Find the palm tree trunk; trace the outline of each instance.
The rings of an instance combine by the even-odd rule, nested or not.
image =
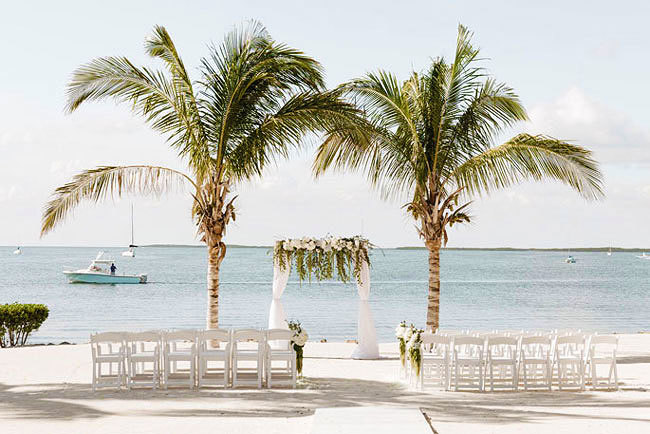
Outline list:
[[[440,257],[441,239],[436,240],[427,240],[426,243],[429,255],[429,274],[428,297],[428,303],[426,321],[426,330],[434,332],[439,328],[440,287]]]
[[[226,247],[223,242],[219,242],[216,246],[208,246],[208,265],[207,278],[208,298],[207,321],[207,329],[216,329],[219,325],[219,275],[220,267],[226,252]]]

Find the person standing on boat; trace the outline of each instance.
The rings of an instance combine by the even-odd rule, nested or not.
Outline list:
[[[115,275],[116,269],[117,269],[114,263],[112,263],[110,268],[111,274],[111,275]]]

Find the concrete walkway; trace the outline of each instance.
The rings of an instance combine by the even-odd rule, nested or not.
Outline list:
[[[350,407],[346,408],[320,408],[316,410],[313,420],[312,434],[392,434],[396,433],[421,434],[431,434],[432,430],[421,411],[417,408],[410,409],[389,407]]]

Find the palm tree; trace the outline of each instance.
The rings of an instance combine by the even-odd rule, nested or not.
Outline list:
[[[207,328],[218,328],[219,269],[226,253],[225,237],[227,224],[236,217],[234,202],[236,198],[231,192],[236,185],[262,173],[265,168],[279,157],[286,157],[292,148],[297,147],[306,133],[331,130],[357,115],[356,107],[342,99],[339,91],[325,91],[322,67],[318,62],[299,51],[274,41],[260,23],[253,22],[230,31],[219,46],[210,47],[208,56],[201,60],[198,82],[191,80],[170,36],[164,27],[157,26],[145,43],[146,53],[163,62],[164,70],[137,67],[125,57],[100,57],[74,71],[68,89],[67,112],[73,112],[84,102],[110,98],[126,103],[155,130],[163,134],[190,170],[187,174],[169,168],[143,165],[108,166],[82,171],[70,182],[57,188],[42,217],[42,236],[53,229],[83,200],[98,201],[125,193],[154,194],[170,190],[180,183],[191,188],[193,200],[192,214],[198,233],[208,250],[207,288],[208,292]]]
[[[494,145],[501,132],[529,118],[518,97],[510,87],[494,80],[477,64],[479,51],[470,44],[472,34],[464,26],[459,26],[455,56],[451,64],[438,57],[424,73],[413,72],[407,80],[400,83],[392,73],[380,71],[342,85],[350,100],[355,101],[364,111],[372,130],[369,141],[354,131],[338,131],[328,134],[318,150],[314,163],[316,177],[329,168],[365,171],[372,185],[379,188],[384,198],[405,198],[407,210],[419,224],[417,229],[428,251],[429,259],[428,306],[426,324],[427,330],[436,330],[439,324],[440,278],[440,248],[448,243],[447,228],[455,224],[470,222],[469,207],[471,198],[526,180],[554,179],[567,184],[588,200],[602,196],[602,176],[590,151],[582,147],[543,135],[519,134],[499,145]]]

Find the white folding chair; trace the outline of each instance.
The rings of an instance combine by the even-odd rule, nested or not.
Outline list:
[[[486,376],[489,375],[490,381],[490,390],[493,391],[497,388],[511,388],[516,391],[518,387],[518,368],[517,364],[518,344],[518,339],[513,337],[501,336],[492,336],[487,338],[486,348],[487,354],[487,371]]]
[[[520,344],[520,351],[519,364],[520,362],[519,374],[523,379],[524,389],[527,390],[531,387],[544,387],[551,391],[552,383],[552,361],[551,357],[552,341],[549,336],[522,336]]]
[[[166,390],[169,386],[182,385],[186,385],[193,389],[195,385],[196,359],[196,342],[197,330],[181,330],[179,331],[165,332],[163,335],[164,349],[163,353],[164,369],[164,384],[163,386]]]
[[[231,331],[224,329],[211,329],[211,330],[198,331],[198,388],[207,385],[219,385],[224,387],[228,387],[230,380],[231,338]],[[212,346],[218,341],[218,348]]]
[[[92,387],[93,393],[97,388],[104,387],[114,387],[119,388],[126,382],[125,373],[125,359],[126,351],[124,337],[124,333],[118,332],[104,332],[106,333],[91,334],[90,339],[93,365],[92,382]],[[102,370],[104,365],[108,365],[108,373]]]
[[[128,371],[127,382],[127,388],[141,385],[146,386],[151,386],[154,390],[158,387],[160,380],[160,356],[161,336],[159,332],[151,332],[131,333],[125,333]],[[151,371],[147,368],[150,363]]]
[[[555,347],[555,364],[558,375],[558,387],[560,391],[567,387],[575,387],[584,390],[584,365],[585,343],[585,338],[583,334],[576,334],[574,335],[561,335],[556,338]]]
[[[450,340],[447,336],[443,336],[429,333],[421,333],[422,346],[421,353],[421,367],[419,379],[419,387],[421,388],[430,383],[441,387],[448,391],[450,384]]]
[[[452,341],[453,351],[453,377],[454,390],[458,391],[461,388],[472,388],[483,392],[484,382],[484,360],[483,356],[484,342],[481,338],[470,336],[455,336]]]
[[[233,330],[232,341],[232,386],[236,387],[240,385],[254,385],[261,389],[262,385],[265,346],[264,333],[256,329]]]
[[[267,388],[271,388],[274,384],[284,384],[296,388],[297,367],[296,362],[296,353],[291,342],[293,335],[293,331],[284,329],[271,329],[266,331],[265,370]],[[275,345],[270,345],[269,342],[275,342]]]
[[[590,375],[593,389],[595,390],[601,386],[611,389],[618,390],[617,359],[616,353],[618,344],[618,337],[611,335],[595,335],[590,338],[587,362],[590,369]],[[604,365],[609,368],[607,376],[598,376],[597,365]]]

